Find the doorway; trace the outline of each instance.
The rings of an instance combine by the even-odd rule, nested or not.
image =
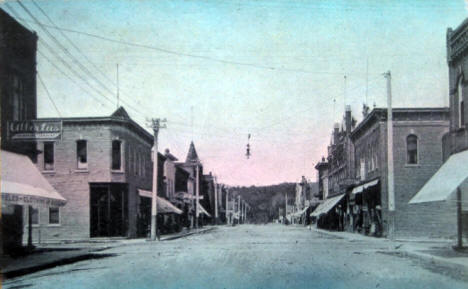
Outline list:
[[[126,236],[128,227],[128,188],[127,184],[90,184],[90,233],[91,237],[109,237]]]

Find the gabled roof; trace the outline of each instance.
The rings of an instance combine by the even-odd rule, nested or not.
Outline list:
[[[197,154],[193,141],[192,141],[190,145],[186,160],[186,163],[193,162],[198,162],[200,161]]]
[[[112,118],[116,118],[125,119],[127,120],[131,118],[129,116],[125,109],[121,106],[111,115]]]

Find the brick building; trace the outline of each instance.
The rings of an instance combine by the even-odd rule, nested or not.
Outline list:
[[[319,200],[323,200],[328,198],[328,163],[325,158],[326,157],[322,157],[321,161],[316,164],[315,168],[317,171],[317,177],[318,191],[316,196]]]
[[[34,163],[37,159],[36,138],[49,135],[39,129],[43,125],[57,128],[57,135],[61,135],[59,124],[51,124],[43,123],[39,126],[36,120],[37,101],[36,90],[36,63],[37,35],[21,25],[0,8],[0,69],[1,147],[0,155],[1,161],[1,185],[0,253],[14,254],[23,250],[23,238],[27,243],[28,247],[32,247],[32,228],[34,221],[37,217],[39,206],[46,212],[46,216],[53,221],[59,206],[65,205],[65,200],[47,181],[41,174]],[[26,234],[22,231],[26,226]]]
[[[335,123],[332,135],[331,143],[328,147],[328,152],[327,161],[322,163],[315,168],[319,170],[319,176],[322,180],[321,191],[323,202],[309,215],[318,219],[317,223],[320,228],[339,230],[343,230],[343,221],[344,213],[343,209],[346,205],[345,194],[354,183],[354,161],[353,144],[350,137],[355,121],[352,115],[350,106],[346,106],[343,124]],[[328,180],[328,185],[322,182]]]
[[[468,157],[468,106],[466,105],[468,98],[468,18],[455,29],[448,28],[446,41],[447,49],[447,57],[449,76],[450,129],[443,138],[442,147],[444,164],[437,172],[424,186],[410,202],[416,205],[445,203],[449,205],[451,214],[456,214],[457,218],[457,229],[450,227],[451,231],[447,231],[447,236],[450,237],[457,231],[457,246],[462,247],[464,242],[468,241],[468,208],[467,204],[468,196],[468,171],[467,167]],[[441,210],[447,209],[444,206]]]
[[[447,108],[393,108],[393,145],[395,210],[393,218],[388,209],[387,135],[386,127],[387,110],[384,108],[374,108],[352,132],[351,137],[354,144],[355,164],[355,178],[358,183],[349,193],[346,220],[346,225],[348,230],[374,235],[388,235],[391,229],[396,237],[430,237],[437,238],[449,236],[454,230],[456,218],[450,204],[442,203],[433,203],[409,205],[408,202],[437,170],[442,164],[442,153],[441,144],[443,136],[448,131],[449,121],[449,112]]]
[[[0,9],[0,76],[1,116],[1,145],[2,149],[22,154],[27,155],[34,160],[37,154],[35,142],[12,142],[8,140],[6,125],[8,121],[32,120],[37,118],[36,73],[36,55],[38,38],[35,32],[30,31],[20,24],[13,18],[8,15],[4,10]]]
[[[152,185],[152,168],[151,153],[154,137],[133,121],[121,106],[109,117],[89,117],[61,118],[63,125],[63,132],[61,141],[40,143],[39,148],[44,152],[37,163],[43,174],[54,187],[63,194],[68,201],[67,206],[60,209],[55,224],[48,224],[41,210],[34,233],[35,241],[70,240],[88,239],[94,237],[108,237],[115,236],[136,237],[140,227],[145,230],[150,217],[144,197],[140,197],[139,189],[151,191]],[[159,173],[158,182],[159,193],[164,194],[163,173]],[[159,172],[163,171],[165,157],[159,154]]]

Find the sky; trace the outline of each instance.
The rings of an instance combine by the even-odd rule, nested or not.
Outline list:
[[[159,150],[168,149],[183,162],[192,139],[206,172],[212,172],[220,182],[230,185],[264,185],[299,181],[302,175],[314,181],[316,177],[315,165],[326,153],[334,123],[342,121],[345,105],[351,105],[353,117],[362,121],[362,105],[386,107],[386,81],[382,74],[391,70],[393,107],[429,107],[448,106],[448,71],[446,57],[446,32],[448,27],[456,28],[467,16],[468,2],[462,0],[452,1],[424,0],[415,1],[318,1],[260,0],[256,1],[200,0],[169,1],[127,0],[99,1],[31,0],[13,1],[0,0],[0,7],[39,36],[37,60],[38,82],[38,117],[108,116],[121,104],[132,118],[145,128],[148,118],[166,118],[168,126],[159,133]],[[250,133],[251,158],[247,159],[245,154]]]

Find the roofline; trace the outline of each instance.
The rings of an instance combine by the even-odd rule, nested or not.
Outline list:
[[[392,108],[392,116],[395,112],[397,113],[408,112],[406,113],[415,112],[445,112],[449,113],[451,108],[447,107],[426,107],[404,108],[400,108],[396,107],[398,108]],[[350,137],[353,138],[356,133],[375,116],[379,113],[386,113],[388,108],[384,108],[380,107],[381,108],[374,108],[350,133]]]
[[[49,121],[55,121],[59,120],[63,123],[70,123],[79,122],[83,123],[100,122],[110,122],[123,123],[127,123],[133,126],[141,133],[152,142],[154,141],[153,136],[143,128],[137,123],[130,118],[128,119],[124,119],[116,117],[104,116],[102,117],[70,117],[62,118],[58,117],[50,118],[38,118],[38,120]]]

